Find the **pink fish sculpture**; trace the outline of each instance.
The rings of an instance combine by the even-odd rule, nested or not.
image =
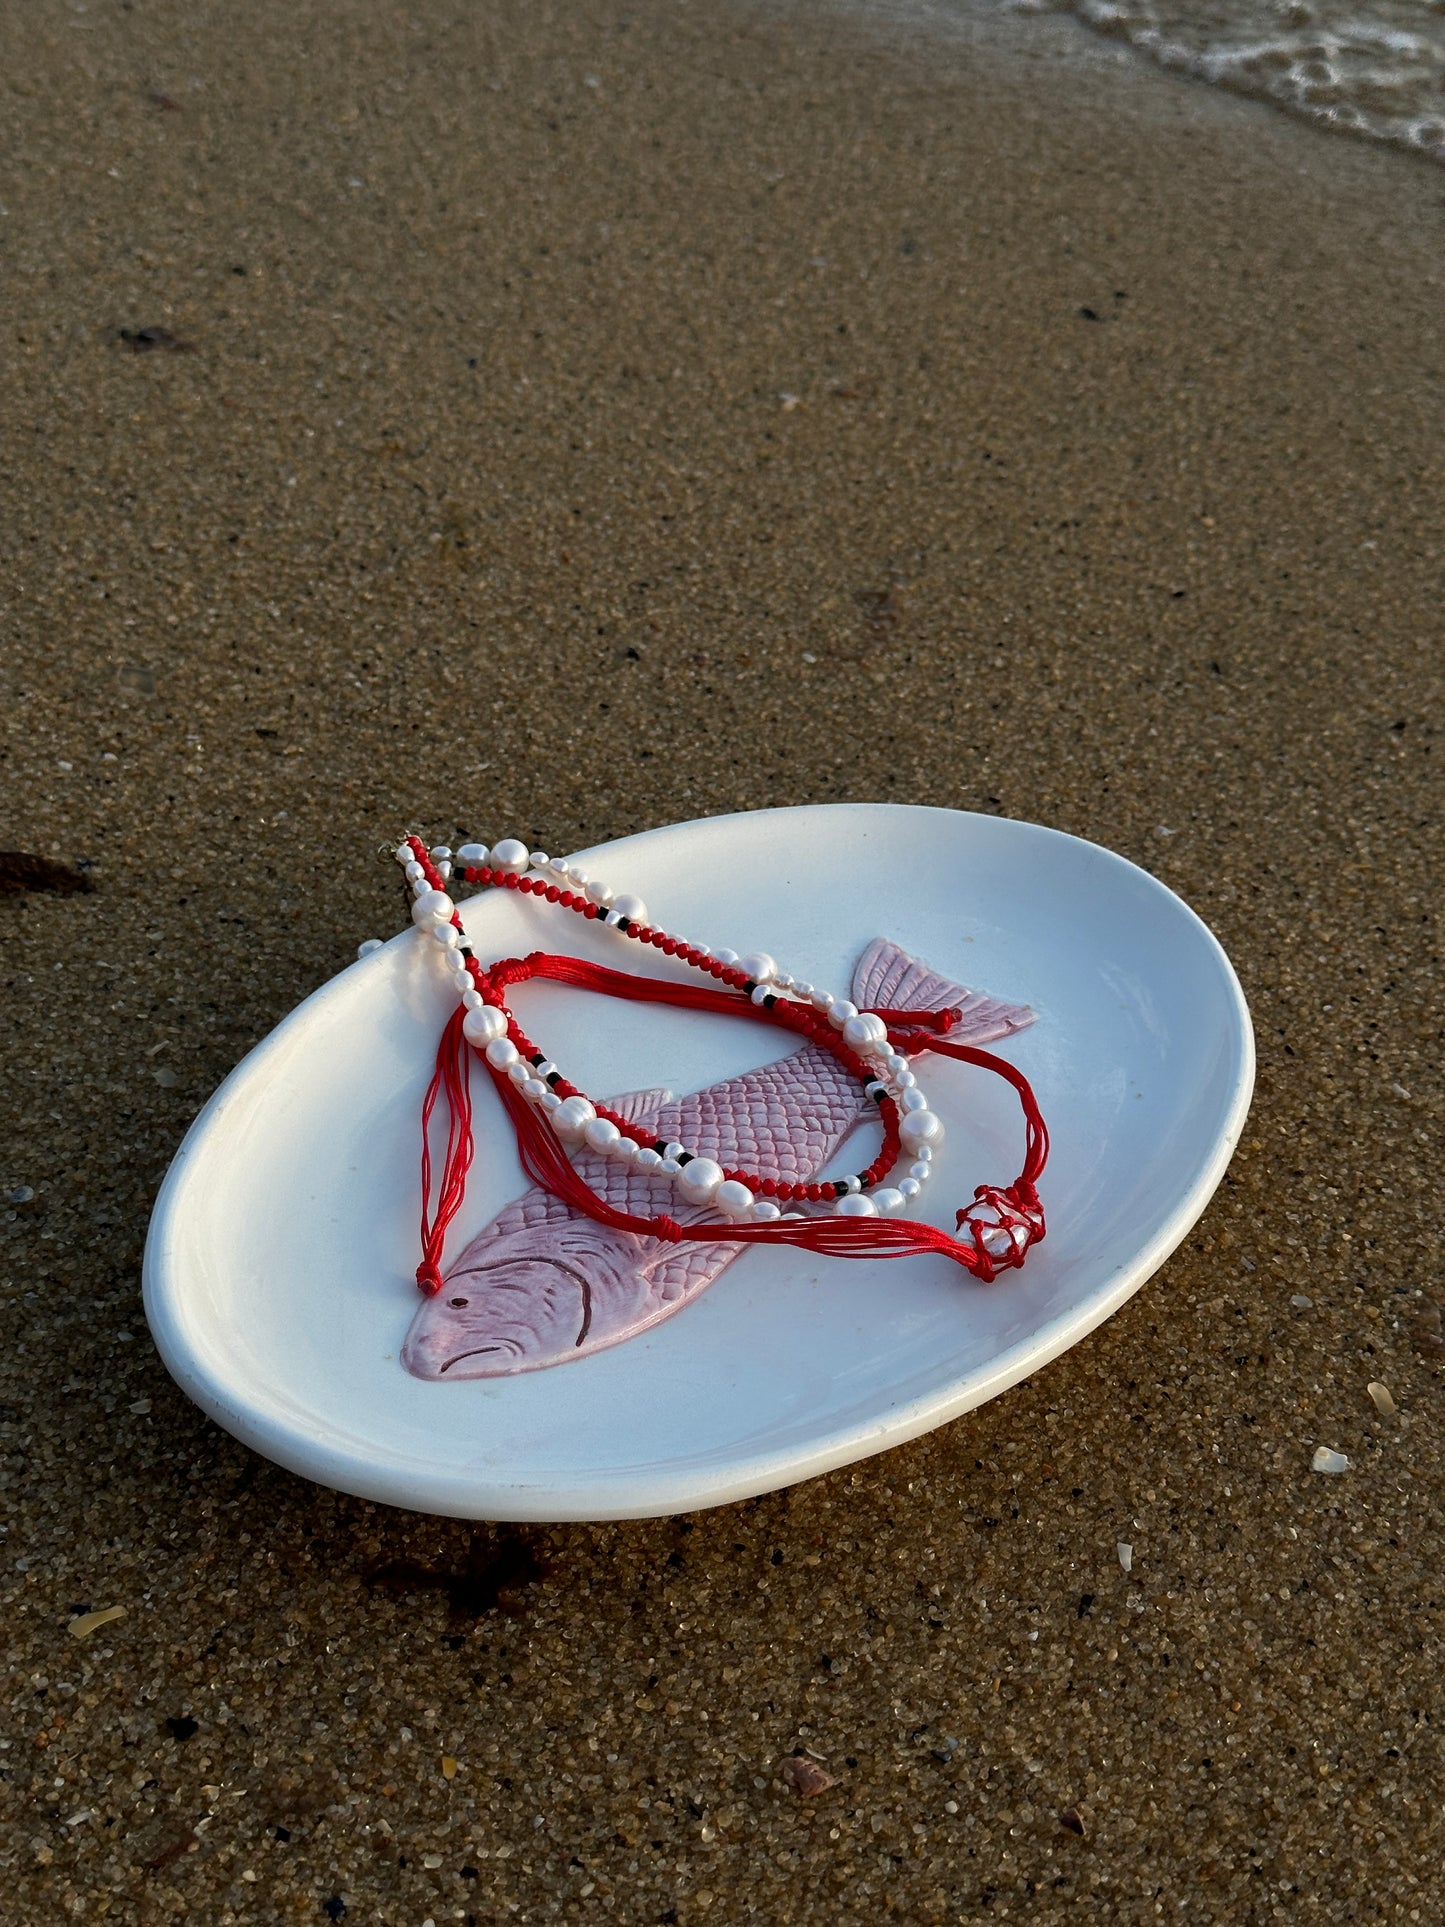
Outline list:
[[[680,1310],[715,1280],[743,1249],[739,1244],[670,1243],[601,1225],[536,1186],[502,1209],[450,1264],[440,1293],[421,1301],[404,1344],[401,1363],[419,1379],[456,1380],[504,1376],[579,1359],[632,1337]],[[857,1123],[876,1108],[830,1054],[810,1043],[789,1056],[680,1099],[663,1089],[647,1090],[611,1102],[626,1117],[645,1122],[657,1138],[683,1141],[696,1154],[793,1182],[814,1180]],[[977,1045],[1013,1034],[1033,1023],[1034,1011],[962,989],[883,938],[870,944],[855,970],[852,996],[859,1009],[924,1010],[956,1005],[963,1015],[949,1037]],[[630,1213],[651,1216],[666,1208],[679,1222],[700,1221],[707,1210],[680,1206],[662,1187],[599,1153],[585,1149],[574,1156],[578,1170],[604,1199]]]

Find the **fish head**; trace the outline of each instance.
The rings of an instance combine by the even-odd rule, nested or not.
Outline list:
[[[444,1278],[441,1289],[419,1306],[403,1346],[400,1362],[414,1376],[433,1381],[508,1375],[563,1361],[588,1347],[601,1305],[615,1318],[621,1304],[637,1300],[638,1311],[645,1311],[648,1275],[665,1248],[658,1241],[609,1228],[571,1213],[542,1226],[508,1231],[473,1243]]]

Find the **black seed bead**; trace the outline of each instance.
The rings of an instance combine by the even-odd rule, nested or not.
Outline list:
[[[763,1007],[770,1010],[774,1008],[778,1001],[775,995],[771,994],[766,994],[763,1000]]]
[[[754,990],[759,986],[752,980],[745,980],[741,987],[742,993],[750,997]]]
[[[539,1050],[533,1053],[529,1061],[534,1065],[539,1065],[545,1061],[545,1054]]]
[[[631,926],[631,922],[628,918],[622,917],[615,927],[620,933],[626,935],[630,934]]]
[[[658,1139],[654,1140],[653,1147],[659,1155],[665,1155],[668,1142],[671,1140]]]
[[[560,1081],[562,1075],[560,1071],[553,1071],[547,1075],[546,1082],[554,1088]]]
[[[841,1197],[848,1194],[850,1188],[846,1179],[834,1181],[833,1188],[836,1196]]]
[[[678,1154],[677,1162],[682,1166],[689,1162],[693,1161],[694,1155],[684,1150]]]

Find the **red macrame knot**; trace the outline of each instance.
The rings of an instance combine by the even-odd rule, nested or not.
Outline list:
[[[977,1259],[976,1274],[984,1282],[989,1282],[1003,1270],[1021,1267],[1029,1248],[1045,1236],[1044,1216],[1033,1187],[1026,1179],[1009,1188],[981,1185],[975,1190],[975,1204],[957,1213],[956,1226],[960,1235],[966,1234]]]
[[[421,1291],[428,1296],[435,1296],[442,1288],[442,1277],[438,1266],[430,1260],[424,1260],[418,1267],[416,1273],[416,1282]]]
[[[675,1243],[682,1239],[682,1227],[672,1218],[664,1215],[655,1220],[651,1228],[653,1234],[666,1242]]]

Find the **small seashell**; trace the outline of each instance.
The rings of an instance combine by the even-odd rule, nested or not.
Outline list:
[[[126,1608],[120,1605],[81,1614],[71,1619],[66,1626],[70,1636],[76,1639],[84,1639],[93,1631],[124,1616]]]
[[[1348,1456],[1326,1447],[1322,1446],[1316,1449],[1311,1461],[1311,1470],[1328,1475],[1339,1475],[1351,1469],[1351,1462]]]
[[[1387,1387],[1379,1381],[1371,1381],[1367,1386],[1367,1391],[1378,1413],[1385,1417],[1391,1417],[1397,1414],[1398,1407]]]
[[[1132,1544],[1124,1542],[1116,1542],[1116,1552],[1123,1571],[1127,1573],[1132,1570],[1133,1556],[1133,1549]]]
[[[793,1755],[783,1761],[779,1770],[782,1780],[803,1799],[815,1798],[835,1784],[834,1778],[814,1762],[803,1755]]]

